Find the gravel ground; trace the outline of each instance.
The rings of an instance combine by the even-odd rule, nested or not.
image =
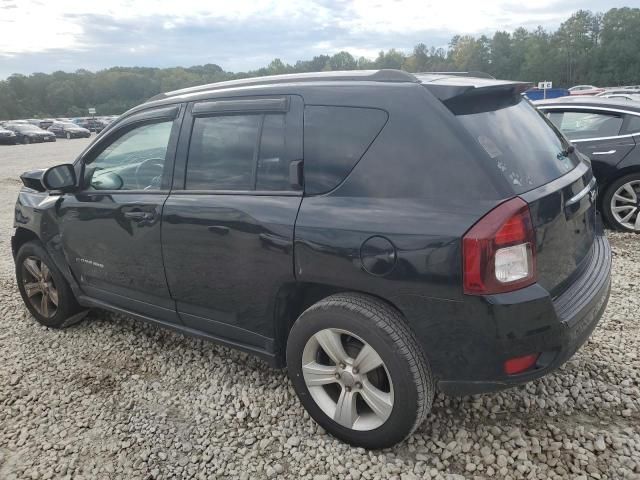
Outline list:
[[[612,296],[606,314],[589,342],[559,371],[539,381],[503,393],[461,398],[437,397],[430,417],[408,441],[391,449],[370,452],[345,445],[324,433],[303,411],[284,372],[269,369],[264,363],[244,354],[167,331],[128,318],[105,313],[91,313],[85,321],[64,331],[49,330],[36,324],[22,304],[13,277],[9,243],[13,205],[19,185],[15,176],[25,169],[72,160],[87,142],[83,140],[60,141],[55,144],[0,148],[0,472],[0,479],[72,478],[139,479],[166,478],[272,478],[346,479],[399,478],[611,479],[640,478],[640,346],[638,321],[640,308],[640,236],[609,233],[615,256]]]

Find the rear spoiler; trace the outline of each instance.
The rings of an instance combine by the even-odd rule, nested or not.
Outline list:
[[[457,115],[480,113],[506,107],[517,103],[522,100],[522,94],[531,87],[531,83],[521,82],[499,81],[481,81],[481,83],[454,84],[449,82],[443,83],[424,83],[425,87],[440,100],[444,103],[447,108]]]
[[[526,82],[495,80],[463,77],[446,77],[430,82],[423,82],[424,86],[439,99],[444,102],[456,97],[472,95],[520,95],[533,86],[532,83]]]

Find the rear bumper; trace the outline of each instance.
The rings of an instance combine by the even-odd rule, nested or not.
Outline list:
[[[445,393],[459,395],[496,391],[539,378],[553,371],[569,359],[588,339],[604,312],[608,302],[611,283],[611,249],[605,235],[597,235],[589,256],[585,259],[580,276],[558,298],[551,298],[548,292],[537,284],[515,292],[484,297],[478,300],[484,303],[482,310],[492,319],[478,319],[481,325],[491,325],[479,337],[477,328],[473,333],[475,338],[462,355],[466,368],[459,370],[443,369],[439,387]],[[540,352],[537,364],[531,369],[516,375],[506,375],[502,367],[507,359],[526,355]]]

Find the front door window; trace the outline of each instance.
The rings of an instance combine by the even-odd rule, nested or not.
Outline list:
[[[158,123],[148,124],[137,127],[120,136],[85,166],[84,184],[88,190],[160,190],[164,169],[165,159],[173,122],[172,120]]]

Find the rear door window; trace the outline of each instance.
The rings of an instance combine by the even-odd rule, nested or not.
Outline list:
[[[388,116],[385,111],[377,109],[334,106],[321,106],[307,105],[304,112],[304,163],[305,193],[310,194],[318,194],[328,192],[340,184],[346,177],[363,155],[386,123]]]
[[[563,112],[553,111],[549,113],[549,119],[571,140],[607,137],[619,135],[623,120],[623,116],[618,114],[588,111],[565,111]]]
[[[487,155],[487,161],[493,163],[501,172],[516,194],[523,193],[543,185],[569,172],[580,162],[574,154],[565,154],[569,144],[541,113],[526,100],[516,99],[509,102],[496,102],[496,108],[492,108],[492,101],[475,107],[467,102],[461,102],[458,109],[450,107],[462,124]]]
[[[188,158],[186,182],[186,189],[195,190],[253,190],[254,166],[256,158],[261,119],[261,115],[230,115],[200,118],[196,118],[194,122]]]
[[[301,147],[296,149],[296,142],[289,137],[293,135],[289,131],[296,119],[290,115],[276,113],[272,114],[248,113],[244,114],[221,115],[206,117],[196,117],[194,121],[187,162],[186,183],[185,188],[189,190],[272,191],[284,191],[292,188],[289,182],[289,166],[292,160],[301,160]]]

